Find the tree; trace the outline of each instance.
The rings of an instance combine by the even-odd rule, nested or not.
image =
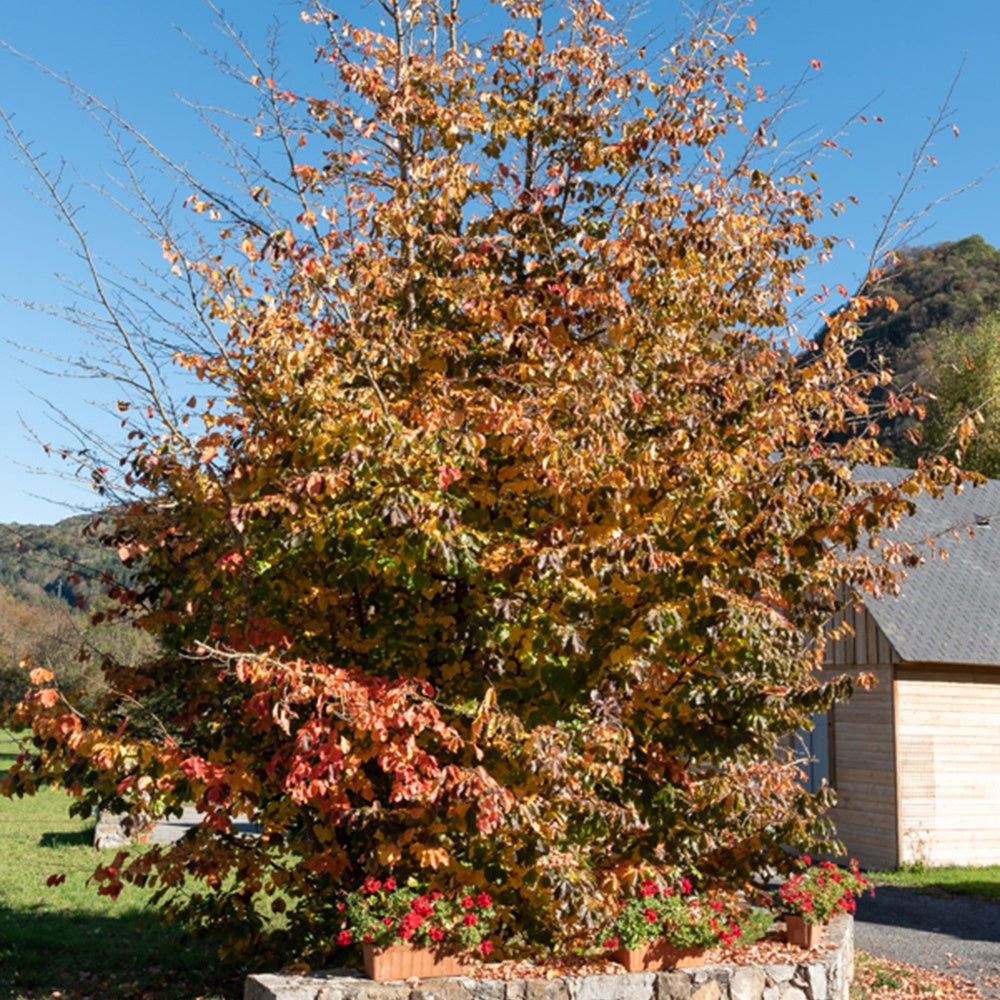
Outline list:
[[[849,369],[847,355],[868,302],[857,298],[833,320],[823,348],[800,363],[783,344],[788,309],[810,252],[831,247],[813,233],[821,201],[807,174],[771,174],[754,155],[772,140],[764,121],[740,150],[747,68],[721,7],[648,71],[598,2],[562,8],[509,1],[503,30],[481,48],[465,39],[455,8],[388,2],[386,32],[346,26],[331,10],[314,8],[325,87],[305,98],[254,72],[267,116],[255,125],[289,152],[286,175],[248,183],[249,209],[197,189],[188,204],[222,242],[191,251],[165,236],[165,257],[183,278],[196,275],[206,346],[178,351],[177,362],[210,390],[180,418],[151,391],[131,427],[126,477],[139,496],[112,516],[106,534],[138,581],[115,590],[121,615],[136,615],[167,652],[136,669],[105,668],[111,693],[93,712],[78,713],[42,670],[15,721],[34,730],[34,748],[5,781],[7,794],[25,793],[39,774],[65,782],[84,811],[100,804],[168,812],[195,800],[207,819],[181,844],[117,859],[97,872],[102,893],[117,894],[125,881],[155,885],[168,913],[212,925],[234,921],[247,948],[322,960],[332,947],[340,893],[379,873],[492,892],[504,921],[507,953],[581,942],[640,877],[686,870],[703,884],[751,885],[767,865],[785,866],[789,847],[829,844],[828,793],[806,795],[782,741],[851,687],[818,677],[821,631],[841,599],[894,587],[896,550],[863,546],[908,511],[906,493],[954,479],[946,462],[925,467],[899,489],[851,477],[853,467],[886,459],[869,427],[866,397],[878,377]],[[278,218],[275,202],[291,194],[295,218]],[[236,833],[238,816],[259,824],[260,837]],[[151,736],[144,704],[163,704]]]
[[[852,357],[852,365],[874,371],[880,367],[892,372],[892,382],[885,391],[898,394],[900,398],[915,397],[899,412],[892,406],[883,419],[882,441],[902,464],[913,466],[923,457],[943,452],[960,457],[963,467],[994,477],[1000,472],[994,417],[998,353],[996,318],[1000,305],[1000,254],[978,235],[958,241],[899,250],[878,280],[879,293],[892,299],[895,308],[876,307],[864,318],[864,332]]]
[[[910,455],[932,452],[949,453],[966,468],[991,477],[1000,476],[1000,427],[997,402],[1000,391],[1000,318],[994,314],[976,325],[956,330],[943,330],[933,349],[935,377],[925,391],[932,395],[927,405],[927,419],[914,443],[906,452]]]

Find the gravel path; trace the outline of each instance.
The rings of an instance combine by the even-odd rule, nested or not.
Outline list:
[[[986,902],[963,896],[934,896],[893,887],[882,887],[877,890],[875,898],[864,897],[859,903],[855,940],[857,947],[873,955],[887,957],[921,967],[960,973],[977,984],[985,996],[1000,1000],[1000,902]]]
[[[181,817],[177,818],[161,819],[154,826],[150,835],[150,842],[160,844],[172,843],[180,839],[188,828],[199,823],[200,813],[192,806],[186,806]],[[238,822],[234,824],[237,831],[243,833],[254,832],[254,825],[248,822]]]

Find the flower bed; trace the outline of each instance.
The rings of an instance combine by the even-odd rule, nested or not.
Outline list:
[[[374,983],[358,970],[337,970],[303,976],[260,974],[248,977],[243,1000],[754,1000],[796,998],[800,1000],[846,1000],[853,975],[853,918],[846,913],[833,918],[822,946],[809,953],[769,942],[732,954],[711,954],[712,963],[696,968],[659,972],[610,974],[610,963],[603,974],[553,974],[553,968],[484,964],[475,975],[392,983]]]

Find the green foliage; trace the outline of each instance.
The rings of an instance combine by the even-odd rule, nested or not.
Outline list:
[[[931,358],[932,378],[924,380],[925,393],[932,394],[926,405],[926,419],[912,443],[908,439],[900,448],[900,458],[911,462],[923,454],[950,453],[966,467],[991,477],[1000,477],[1000,330],[1000,315],[990,315],[973,326],[951,330],[940,330],[933,344]]]
[[[932,464],[897,487],[854,479],[852,468],[886,460],[874,436],[847,433],[866,414],[875,377],[846,365],[867,300],[853,300],[834,322],[823,349],[798,362],[783,346],[789,302],[812,252],[832,245],[811,231],[821,204],[809,178],[770,175],[754,157],[772,143],[766,126],[750,129],[746,151],[732,163],[720,149],[744,133],[745,62],[725,20],[697,24],[650,73],[638,66],[599,3],[557,7],[508,3],[508,29],[489,42],[462,38],[462,25],[423,21],[423,6],[388,3],[389,33],[349,26],[320,6],[311,18],[322,39],[315,95],[290,94],[256,73],[264,125],[290,154],[288,173],[248,183],[246,212],[194,195],[191,212],[222,229],[212,250],[164,240],[168,265],[199,288],[205,346],[176,357],[204,385],[183,421],[169,408],[121,406],[133,445],[126,468],[139,498],[118,510],[107,539],[136,577],[116,598],[161,644],[162,653],[132,668],[105,663],[106,695],[81,711],[41,668],[14,721],[33,730],[34,758],[5,779],[6,795],[29,793],[40,777],[65,784],[82,812],[109,803],[143,816],[195,803],[206,817],[182,842],[102,864],[95,880],[105,896],[140,884],[170,916],[230,932],[235,947],[320,963],[336,946],[342,895],[375,875],[445,893],[493,894],[504,948],[535,952],[587,944],[644,877],[696,869],[701,893],[751,885],[797,846],[830,845],[829,792],[806,794],[785,738],[852,689],[849,678],[820,679],[821,635],[840,602],[894,587],[900,548],[864,544],[909,511],[908,494],[956,481],[947,462]],[[284,192],[297,202],[287,218],[271,205]],[[246,816],[260,832],[248,837],[235,825]]]
[[[877,283],[879,294],[892,299],[895,309],[882,305],[872,308],[862,322],[863,332],[852,355],[852,364],[861,369],[892,371],[892,389],[879,394],[887,409],[882,419],[884,441],[902,465],[914,466],[919,459],[940,454],[960,456],[963,467],[994,477],[1000,475],[1000,410],[997,399],[1000,386],[1000,253],[977,235],[959,241],[901,250]]]
[[[608,931],[621,947],[631,949],[662,938],[677,948],[700,947],[707,948],[722,942],[731,943],[741,936],[739,917],[743,916],[743,910],[732,896],[693,893],[689,879],[683,878],[676,882],[661,886],[650,880],[645,881],[635,895],[622,901],[619,913]]]

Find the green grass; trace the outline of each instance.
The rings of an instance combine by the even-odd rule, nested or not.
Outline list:
[[[962,894],[993,900],[1000,900],[1000,864],[986,867],[951,867],[929,868],[916,867],[887,872],[871,872],[865,873],[876,885],[895,886],[910,888],[931,893]]]
[[[87,881],[102,857],[109,860],[115,851],[97,852],[92,846],[93,823],[68,818],[69,798],[59,790],[45,789],[33,797],[21,800],[0,798],[0,1000],[101,997],[110,1000],[194,1000],[199,997],[239,997],[242,991],[242,971],[218,962],[211,942],[186,940],[181,930],[160,924],[145,904],[149,894],[128,885],[117,902],[98,895]],[[0,771],[6,770],[16,757],[12,740],[0,730]],[[52,874],[66,874],[66,883],[49,888],[45,881]]]

